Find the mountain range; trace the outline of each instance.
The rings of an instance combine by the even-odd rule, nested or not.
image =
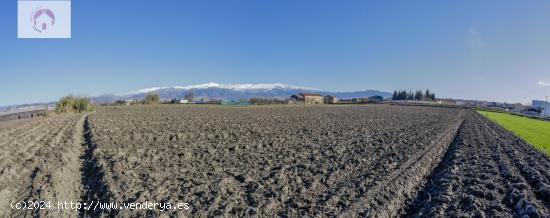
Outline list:
[[[211,82],[209,83],[185,86],[159,87],[146,88],[119,95],[109,94],[90,97],[93,102],[98,103],[111,103],[120,100],[140,100],[149,94],[158,94],[162,100],[180,99],[189,93],[193,93],[195,101],[220,100],[234,100],[256,98],[267,98],[288,99],[292,94],[303,93],[317,93],[323,95],[331,95],[342,99],[346,99],[375,96],[376,95],[386,98],[393,94],[388,92],[375,90],[370,90],[343,92],[333,92],[315,88],[287,85],[279,83],[263,84],[223,84]],[[45,103],[36,103],[32,104],[4,106],[0,107],[0,113],[19,111],[25,109],[49,106],[50,107],[54,106],[56,102],[49,102]]]
[[[317,93],[323,95],[332,95],[341,98],[351,98],[368,97],[378,95],[386,98],[391,96],[391,93],[377,90],[370,90],[346,92],[337,92],[325,91],[320,89],[307,87],[294,86],[277,83],[267,84],[222,84],[212,82],[208,83],[188,86],[158,87],[147,88],[138,90],[122,95],[104,95],[92,97],[92,101],[99,103],[104,103],[113,102],[117,100],[140,100],[149,94],[157,94],[162,100],[179,99],[183,98],[187,93],[193,93],[195,101],[205,100],[234,100],[256,98],[267,98],[288,99],[292,94],[303,93]]]

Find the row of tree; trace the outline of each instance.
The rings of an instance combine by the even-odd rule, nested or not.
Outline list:
[[[145,96],[143,100],[137,101],[131,101],[128,103],[124,100],[118,100],[113,103],[107,103],[101,104],[105,106],[112,105],[121,105],[132,104],[130,105],[139,104],[155,104],[162,103],[159,95],[157,94],[149,94]],[[188,100],[188,102],[192,102],[194,98],[194,94],[193,92],[189,92],[182,98]],[[180,103],[179,99],[172,99],[171,101],[166,103]]]
[[[403,90],[401,91],[394,91],[392,98],[394,100],[405,100],[428,101],[432,101],[436,99],[435,94],[436,93],[432,93],[428,90],[427,89],[424,93],[422,90],[418,90],[414,92],[412,90],[406,91],[407,90]]]
[[[128,104],[132,105],[141,104],[156,104],[160,102],[160,96],[156,94],[149,94],[145,96],[143,100],[139,101],[132,101],[128,102]],[[123,100],[117,100],[117,101],[111,104],[104,104],[107,105],[126,105],[127,103],[127,102]]]

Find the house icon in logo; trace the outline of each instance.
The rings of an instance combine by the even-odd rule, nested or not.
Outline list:
[[[31,17],[31,21],[33,24],[33,29],[38,32],[41,33],[50,29],[55,25],[55,15],[52,10],[44,8],[39,7],[32,13]]]

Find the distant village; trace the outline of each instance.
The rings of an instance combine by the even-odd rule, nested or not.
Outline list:
[[[239,105],[243,106],[248,105],[262,105],[285,104],[353,104],[376,103],[382,103],[387,100],[383,97],[378,95],[360,98],[340,99],[335,96],[329,95],[324,96],[317,93],[297,93],[290,96],[286,99],[274,98],[266,98],[262,97],[237,100],[216,100],[201,98],[196,98],[191,94],[187,94],[183,99],[160,100],[160,103],[171,104],[209,104],[232,105]],[[136,100],[127,100],[125,101],[118,101],[113,104],[122,104],[129,105],[142,103],[147,100],[142,101]],[[145,99],[148,99],[147,95]]]
[[[160,99],[158,95],[154,94],[149,94],[143,99],[139,99],[119,100],[113,103],[102,103],[101,106],[124,105],[147,104],[211,104],[231,106],[266,105],[286,104],[295,105],[313,105],[326,104],[333,105],[356,104],[386,104],[409,105],[421,105],[447,107],[468,108],[481,109],[506,112],[531,117],[550,119],[550,103],[547,101],[537,100],[533,100],[531,105],[527,105],[485,101],[442,98],[436,98],[435,94],[426,90],[425,92],[419,91],[414,92],[410,91],[395,91],[392,96],[384,97],[378,95],[355,98],[340,98],[330,95],[323,95],[316,93],[297,93],[292,95],[287,98],[268,98],[262,97],[237,100],[219,100],[196,97],[191,92],[187,94],[180,99]],[[45,110],[54,109],[47,104],[45,107],[34,107],[9,113],[0,114],[0,120],[8,120],[38,117],[44,114]]]
[[[442,104],[452,104],[465,107],[472,108],[482,108],[491,110],[502,111],[522,115],[534,117],[545,118],[550,118],[550,102],[546,101],[538,100],[532,100],[532,105],[525,105],[518,103],[510,104],[512,103],[491,102],[487,101],[469,100],[441,99]]]
[[[358,98],[341,99],[335,96],[329,95],[323,95],[316,93],[297,93],[286,99],[270,98],[255,98],[239,100],[213,100],[195,99],[190,93],[182,99],[173,99],[169,103],[188,104],[213,104],[242,106],[251,105],[293,104],[379,104],[383,103],[388,104],[427,105],[434,106],[456,107],[467,108],[479,108],[498,111],[503,111],[528,116],[544,118],[550,119],[550,103],[547,101],[537,100],[533,100],[531,105],[523,105],[519,103],[512,104],[508,103],[473,100],[467,100],[444,98],[436,98],[434,93],[430,93],[428,89],[426,92],[418,91],[414,92],[410,91],[395,91],[393,95],[386,98],[377,95]]]

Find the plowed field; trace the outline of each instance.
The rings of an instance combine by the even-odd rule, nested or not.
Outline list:
[[[156,106],[106,107],[90,114],[50,116],[32,120],[0,122],[0,216],[17,217],[31,216],[50,217],[154,217],[161,216],[184,217],[206,216],[303,217],[393,217],[404,216],[423,217],[484,216],[495,217],[550,216],[550,159],[516,136],[470,110],[432,107],[378,105],[356,106],[284,106],[238,107],[161,105]],[[45,210],[15,210],[10,208],[10,202],[35,200],[119,203],[115,209]],[[189,208],[162,211],[158,209],[121,209],[122,203],[187,203]]]
[[[43,118],[31,120],[0,122],[0,217],[7,217],[39,216],[58,217],[76,216],[79,211],[63,210],[36,210],[32,209],[22,210],[12,210],[11,202],[46,200],[44,201],[80,201],[81,185],[80,179],[81,173],[80,169],[81,165],[80,156],[83,150],[81,144],[81,136],[83,117],[79,115],[68,115]]]

